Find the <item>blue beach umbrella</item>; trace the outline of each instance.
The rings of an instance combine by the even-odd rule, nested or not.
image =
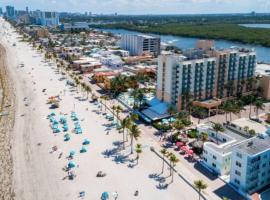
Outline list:
[[[87,148],[84,146],[83,145],[80,151],[80,153],[86,153],[87,152]]]
[[[106,200],[109,199],[109,195],[108,192],[103,192],[101,198],[102,200]]]
[[[67,167],[69,168],[73,168],[76,167],[76,163],[73,161],[71,161],[69,162]]]
[[[65,134],[64,137],[64,141],[69,141],[70,139],[70,135],[69,134]]]
[[[90,143],[91,142],[87,139],[85,139],[82,144],[85,145],[89,145]]]
[[[69,156],[72,157],[75,155],[75,152],[76,151],[72,150],[69,152]]]

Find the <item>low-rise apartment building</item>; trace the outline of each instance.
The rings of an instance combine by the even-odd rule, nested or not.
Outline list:
[[[225,130],[224,132],[218,132],[218,133],[212,129],[213,124],[211,123],[207,123],[205,124],[201,124],[197,126],[197,129],[200,135],[202,133],[207,133],[208,135],[209,142],[205,142],[203,147],[202,162],[204,166],[205,166],[211,171],[216,174],[220,176],[227,176],[230,174],[231,166],[231,157],[232,147],[236,144],[245,139],[245,138],[238,135],[226,129]]]

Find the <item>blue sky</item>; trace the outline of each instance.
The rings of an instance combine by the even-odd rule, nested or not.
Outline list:
[[[25,6],[29,6],[31,10],[37,9],[44,10],[67,11],[78,12],[84,12],[86,11],[94,13],[112,13],[117,12],[120,14],[176,14],[219,13],[230,13],[249,12],[253,11],[260,12],[270,12],[270,0],[0,0],[0,7],[3,7],[8,4],[13,5],[19,9],[25,9]]]

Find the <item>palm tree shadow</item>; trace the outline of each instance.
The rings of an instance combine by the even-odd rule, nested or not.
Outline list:
[[[114,147],[110,149],[106,149],[106,150],[102,152],[102,156],[103,154],[105,158],[112,158],[112,162],[113,161],[117,164],[124,164],[128,162],[130,162],[129,156],[130,154],[122,151],[123,142],[121,141],[116,141],[112,143]]]

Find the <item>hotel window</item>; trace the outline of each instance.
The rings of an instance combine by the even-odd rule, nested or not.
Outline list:
[[[213,155],[213,159],[216,160],[217,159],[216,156]]]
[[[242,154],[241,154],[237,152],[236,156],[240,158],[242,158]]]
[[[241,167],[241,163],[237,161],[236,162],[236,166]]]
[[[236,170],[235,169],[235,174],[239,176],[241,176],[241,172],[240,172]]]
[[[237,179],[235,179],[234,182],[239,185],[240,183],[241,182]]]
[[[212,163],[212,166],[216,168],[216,164],[214,163]]]

